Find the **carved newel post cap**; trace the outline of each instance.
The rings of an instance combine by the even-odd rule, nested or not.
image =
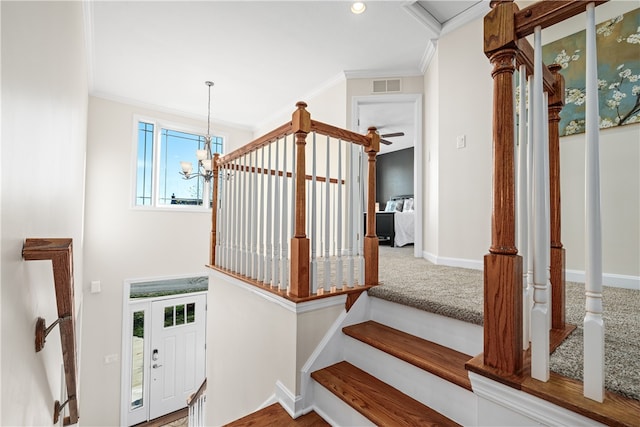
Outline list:
[[[548,66],[548,69],[554,74],[558,73],[562,68],[562,65],[555,63]]]
[[[371,126],[368,128],[368,132],[370,133],[374,133],[378,130],[377,129],[375,126]]]
[[[299,101],[296,103],[296,107],[298,107],[298,109],[305,109],[307,107],[307,103],[303,101]]]
[[[492,9],[497,5],[501,3],[513,3],[514,0],[491,0],[490,3],[490,8],[492,8]]]

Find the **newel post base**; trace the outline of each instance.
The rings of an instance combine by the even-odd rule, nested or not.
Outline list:
[[[364,241],[364,260],[365,270],[364,285],[369,286],[378,285],[378,271],[379,249],[379,241],[377,236],[365,236]]]
[[[566,293],[565,290],[565,270],[565,248],[551,247],[551,264],[550,273],[551,291],[552,329],[564,330],[566,325],[565,312]]]
[[[293,237],[291,240],[291,277],[289,293],[293,296],[299,298],[309,297],[310,293],[309,267],[310,263],[310,240],[305,237]]]
[[[517,374],[522,370],[523,362],[522,342],[523,338],[522,329],[523,310],[522,305],[522,257],[518,255],[498,254],[488,253],[484,258],[484,364],[509,374]]]

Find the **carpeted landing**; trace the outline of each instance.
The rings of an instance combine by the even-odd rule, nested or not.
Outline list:
[[[379,279],[382,284],[368,291],[372,296],[479,325],[483,324],[483,271],[435,265],[423,259],[413,257],[413,246],[398,248],[380,246],[379,259]],[[640,321],[640,291],[605,286],[603,292],[605,331],[605,386],[608,390],[640,401]],[[583,324],[585,301],[583,284],[566,282],[566,321],[578,327],[551,356],[551,370],[567,377],[582,380],[583,360]]]

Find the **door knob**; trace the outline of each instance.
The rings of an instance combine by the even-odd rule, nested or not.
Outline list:
[[[159,364],[155,363],[152,365],[152,368],[156,369],[160,367],[162,367],[162,365],[157,365]]]

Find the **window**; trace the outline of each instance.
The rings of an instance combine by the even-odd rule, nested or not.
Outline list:
[[[198,161],[196,157],[196,150],[204,149],[205,143],[205,137],[199,133],[180,130],[175,126],[171,127],[149,120],[138,120],[136,136],[137,140],[135,206],[166,207],[182,205],[202,206],[203,193],[205,186],[204,179],[200,176],[195,176],[191,179],[184,179],[180,165],[180,161],[191,161],[194,166],[194,173],[197,173]],[[212,153],[222,153],[224,139],[220,136],[211,136],[211,143]],[[212,196],[212,186],[209,186],[209,201]]]

